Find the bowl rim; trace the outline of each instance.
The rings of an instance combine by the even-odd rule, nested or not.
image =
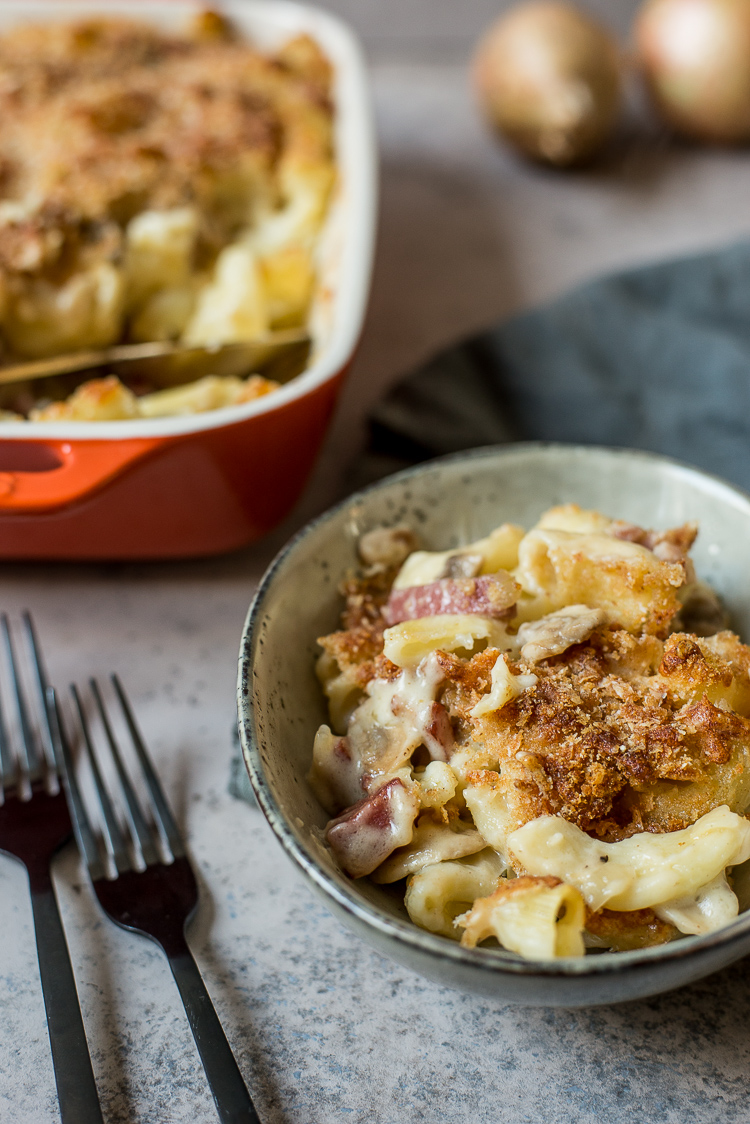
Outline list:
[[[221,11],[237,23],[251,41],[257,33],[289,35],[307,31],[317,38],[334,62],[338,88],[336,100],[336,159],[342,208],[346,214],[345,235],[333,301],[338,310],[336,323],[325,346],[304,371],[272,393],[242,405],[225,407],[199,414],[115,421],[0,422],[0,441],[91,441],[178,437],[234,425],[264,414],[280,410],[312,394],[345,371],[351,361],[362,332],[373,266],[378,200],[377,140],[364,52],[353,28],[335,13],[299,0],[216,0]],[[0,7],[0,32],[14,25],[52,17],[57,22],[102,12],[102,0],[2,0]],[[123,15],[171,26],[196,12],[200,6],[192,0],[107,0],[107,16]]]
[[[723,928],[702,936],[684,936],[669,943],[649,948],[615,952],[603,951],[581,957],[541,961],[526,960],[504,949],[468,949],[449,939],[420,928],[413,923],[394,918],[356,893],[356,881],[333,877],[323,869],[293,829],[266,780],[254,722],[255,708],[252,690],[252,658],[256,633],[265,599],[281,569],[303,541],[342,512],[392,484],[407,481],[436,466],[464,462],[468,465],[482,460],[533,453],[551,459],[563,452],[581,456],[606,454],[613,458],[634,459],[675,468],[686,474],[710,482],[745,504],[750,504],[750,494],[720,477],[672,457],[624,447],[532,441],[479,447],[434,458],[393,473],[352,493],[304,525],[276,554],[264,574],[250,604],[243,629],[238,661],[237,699],[240,742],[244,761],[259,805],[282,847],[307,878],[349,918],[412,950],[465,967],[531,978],[585,978],[616,975],[642,966],[654,968],[721,947],[745,945],[750,931],[750,908]]]

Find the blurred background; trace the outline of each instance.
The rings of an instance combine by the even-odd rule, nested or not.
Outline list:
[[[360,33],[370,65],[381,153],[381,213],[372,296],[362,346],[313,490],[316,508],[341,485],[335,483],[362,443],[362,416],[389,385],[444,345],[502,318],[545,301],[577,283],[618,268],[663,259],[732,242],[750,232],[750,149],[707,146],[675,138],[656,118],[636,81],[627,82],[625,112],[616,137],[588,168],[561,171],[529,163],[490,133],[477,107],[469,77],[470,60],[480,34],[510,5],[486,0],[329,0],[323,5],[348,20]],[[627,51],[637,4],[634,0],[590,0],[580,6],[608,27]]]
[[[505,0],[331,0],[320,6],[338,14],[350,22],[358,31],[372,60],[460,64],[469,58],[478,37],[497,16],[514,6]],[[637,0],[591,0],[581,7],[623,37],[627,36],[639,5]]]

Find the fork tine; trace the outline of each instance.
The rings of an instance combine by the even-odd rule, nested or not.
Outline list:
[[[7,614],[3,613],[0,618],[11,674],[18,715],[20,720],[23,760],[30,778],[34,777],[39,771],[39,761],[26,705],[22,691],[12,637],[10,630]]]
[[[92,881],[106,877],[106,871],[91,823],[85,807],[77,780],[69,741],[64,727],[58,698],[55,689],[49,686],[46,691],[47,718],[58,767],[68,799],[68,805],[78,848],[88,867]]]
[[[50,712],[47,699],[47,694],[49,687],[35,628],[31,615],[28,611],[23,611],[22,617],[32,658],[32,662],[41,703],[41,711],[45,720],[43,724],[45,757],[50,768],[59,770],[58,756],[50,723]]]
[[[161,861],[150,829],[124,766],[118,745],[113,733],[97,681],[92,677],[89,682],[105,732],[123,791],[133,834],[133,838],[137,838],[143,857],[147,865]]]
[[[107,791],[104,784],[94,748],[88,723],[76,684],[71,684],[71,693],[75,702],[98,797],[102,809],[106,838],[118,872],[122,872],[132,868],[124,837],[116,817]]]
[[[118,676],[114,673],[111,678],[126,720],[132,741],[142,769],[147,787],[153,801],[154,811],[168,842],[173,857],[177,858],[185,856],[185,849],[179,830],[168,805],[160,783],[153,767],[144,742],[137,727],[130,705]]]
[[[15,761],[7,731],[3,705],[0,698],[0,793],[4,793],[4,786],[10,787],[14,783]]]

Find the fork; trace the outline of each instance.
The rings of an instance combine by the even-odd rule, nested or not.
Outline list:
[[[87,714],[78,687],[71,685],[73,706],[100,806],[104,845],[100,848],[84,803],[74,767],[70,745],[54,689],[47,688],[46,699],[52,739],[63,761],[71,816],[79,848],[87,864],[93,888],[105,913],[122,928],[147,936],[163,949],[178,987],[222,1124],[261,1124],[185,937],[185,930],[199,903],[197,884],[179,832],[146,749],[119,678],[114,674],[111,679],[151,803],[151,814],[157,830],[150,825],[130,780],[97,680],[90,679],[90,689],[115,768],[124,800],[127,826],[121,825],[104,781]],[[163,861],[159,846],[169,851],[171,861]]]
[[[0,702],[0,850],[18,860],[27,867],[40,973],[62,1124],[102,1124],[102,1116],[80,1010],[76,986],[50,872],[52,857],[72,836],[72,827],[64,792],[60,788],[53,747],[46,730],[46,680],[30,615],[22,614],[36,675],[42,714],[43,749],[40,754],[23,688],[7,614],[0,615],[0,624],[9,668],[19,733],[19,755],[14,754],[3,707]]]

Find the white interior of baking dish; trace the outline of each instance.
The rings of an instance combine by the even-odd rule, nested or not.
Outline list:
[[[358,42],[346,25],[324,11],[285,0],[228,0],[211,6],[225,13],[247,38],[262,49],[272,49],[300,32],[307,32],[318,41],[334,66],[335,135],[338,183],[321,238],[319,252],[320,290],[310,316],[314,342],[311,362],[305,372],[273,394],[246,404],[195,415],[108,422],[0,422],[0,439],[113,439],[175,435],[221,427],[278,408],[336,375],[350,361],[361,331],[370,282],[377,203],[377,168],[375,139],[364,60]],[[175,0],[45,0],[5,0],[0,6],[0,31],[21,22],[62,22],[95,14],[146,19],[163,28],[179,29],[203,5]]]

